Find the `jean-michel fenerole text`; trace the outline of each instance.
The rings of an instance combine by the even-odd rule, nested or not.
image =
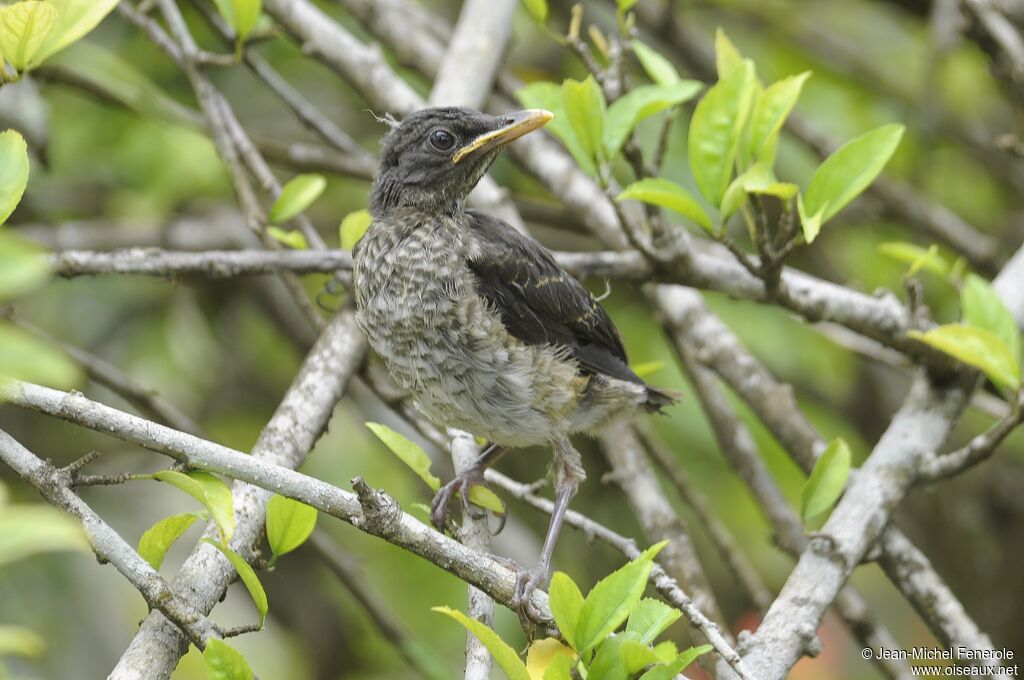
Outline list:
[[[1015,653],[1011,650],[1006,648],[996,649],[974,649],[961,646],[949,649],[937,647],[922,647],[908,649],[876,648],[872,650],[876,659],[944,660],[961,661],[974,661],[981,660],[1004,661],[1015,659]]]

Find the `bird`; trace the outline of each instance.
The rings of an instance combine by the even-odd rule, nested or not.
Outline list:
[[[353,284],[357,323],[398,384],[412,395],[418,408],[437,425],[462,429],[489,442],[472,465],[439,489],[431,505],[431,521],[441,532],[448,523],[450,501],[460,494],[464,513],[470,512],[469,490],[484,483],[483,472],[512,448],[546,444],[552,451],[553,511],[537,567],[518,569],[511,604],[522,613],[529,612],[531,592],[547,584],[554,547],[569,503],[586,475],[570,435],[598,432],[615,418],[659,410],[677,401],[677,393],[648,385],[630,368],[620,332],[594,296],[560,266],[544,246],[496,217],[465,207],[466,198],[505,147],[523,135],[542,127],[554,117],[548,110],[532,109],[497,115],[460,107],[434,107],[415,111],[399,122],[390,117],[369,197],[371,224],[353,249]]]

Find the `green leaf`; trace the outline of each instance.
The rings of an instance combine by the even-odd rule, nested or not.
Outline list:
[[[799,188],[795,184],[780,182],[775,178],[770,166],[763,162],[759,162],[751,167],[731,182],[724,195],[720,209],[722,221],[726,219],[742,206],[748,194],[767,195],[774,196],[785,204],[796,194]]]
[[[927,332],[908,331],[907,335],[939,349],[965,363],[982,370],[995,384],[1015,391],[1020,388],[1021,376],[1019,357],[1014,356],[1010,347],[998,336],[988,330],[960,324],[951,324],[938,327]]]
[[[172,470],[164,470],[148,475],[152,479],[170,484],[191,496],[202,504],[209,510],[220,532],[222,540],[226,543],[231,540],[235,525],[232,495],[229,487],[217,477],[203,471],[193,471],[187,474]]]
[[[250,680],[254,679],[254,674],[243,655],[222,640],[216,638],[212,638],[207,641],[207,645],[203,653],[203,661],[207,680]]]
[[[499,497],[492,491],[486,487],[477,485],[472,485],[468,494],[470,502],[476,505],[492,511],[499,515],[506,515],[506,507]]]
[[[580,611],[575,638],[577,649],[582,655],[606,638],[624,622],[642,597],[652,565],[653,557],[667,544],[667,540],[653,546],[636,559],[598,582],[587,596]]]
[[[587,173],[593,176],[598,172],[594,162],[587,154],[567,118],[563,104],[561,86],[551,82],[534,82],[515,93],[518,99],[526,108],[539,108],[548,110],[554,114],[554,118],[549,122],[545,129],[555,135],[563,144],[580,167]]]
[[[202,540],[218,549],[229,561],[235,569],[250,595],[256,607],[259,617],[259,626],[263,627],[269,606],[265,591],[258,577],[253,569],[243,558],[230,548],[223,544],[208,538]]]
[[[630,134],[639,122],[661,111],[682,103],[692,98],[700,91],[702,84],[693,80],[684,80],[668,85],[646,85],[635,88],[615,101],[609,106],[605,117],[603,142],[607,158],[611,159],[616,156]]]
[[[637,4],[638,0],[616,0],[617,7],[620,12],[625,12],[630,10]]]
[[[579,650],[577,643],[577,626],[584,601],[583,595],[574,581],[565,573],[558,571],[553,574],[548,588],[549,604],[553,617],[564,639],[575,649]]]
[[[167,517],[158,521],[141,536],[138,546],[138,552],[155,570],[159,570],[170,546],[182,536],[200,517],[200,513],[184,513]]]
[[[17,655],[25,657],[36,658],[41,656],[45,650],[45,642],[42,637],[30,630],[22,627],[9,625],[0,625],[0,656],[11,655]]]
[[[659,372],[665,367],[665,363],[662,361],[650,361],[636,364],[631,364],[630,367],[638,377],[645,379]]]
[[[372,218],[370,214],[367,210],[361,210],[352,212],[345,216],[341,222],[339,227],[340,247],[343,249],[351,250],[362,237],[368,229],[372,222]]]
[[[678,651],[674,642],[668,640],[654,646],[653,651],[661,663],[668,663],[674,660],[678,654]]]
[[[969,272],[965,277],[961,291],[961,304],[964,322],[968,325],[990,331],[1004,342],[1009,349],[1012,356],[1019,362],[1021,355],[1021,332],[1012,314],[989,283],[982,278]]]
[[[617,201],[632,199],[671,209],[688,218],[709,233],[714,234],[715,230],[710,218],[693,196],[684,188],[668,180],[660,178],[645,178],[628,186],[616,197]]]
[[[36,58],[37,62],[40,63],[59,51],[82,38],[96,27],[117,5],[119,0],[48,0],[57,10],[58,14],[54,26],[50,32],[44,46],[40,50]]]
[[[774,148],[773,142],[799,98],[804,83],[811,75],[810,71],[785,78],[767,87],[758,97],[751,114],[750,135],[748,142],[748,157],[767,161],[770,167],[772,159],[766,157],[765,150]]]
[[[912,276],[922,269],[932,272],[941,276],[945,276],[949,273],[951,266],[949,262],[939,254],[937,246],[932,246],[927,249],[913,244],[902,242],[883,242],[878,247],[878,251],[888,257],[911,265],[908,274]]]
[[[647,667],[659,663],[659,659],[649,645],[633,640],[624,640],[620,646],[619,653],[622,664],[627,673],[631,675],[636,673]]]
[[[633,49],[642,67],[652,81],[660,85],[673,85],[679,82],[680,78],[676,69],[663,55],[640,41],[633,40]]]
[[[309,248],[308,243],[304,235],[300,232],[296,230],[285,230],[275,226],[269,226],[267,229],[267,234],[276,241],[293,249],[300,250],[304,250]]]
[[[59,551],[89,551],[90,546],[80,523],[72,517],[48,505],[33,504],[4,507],[0,515],[0,567],[36,554]]]
[[[748,60],[710,89],[697,105],[691,120],[688,139],[688,150],[690,165],[698,188],[703,196],[715,207],[719,207],[730,181],[743,128],[754,90],[753,66]]]
[[[55,388],[70,389],[81,383],[83,376],[78,366],[62,352],[29,333],[5,323],[0,323],[0,385],[8,380],[20,380],[44,384]]]
[[[797,198],[798,212],[800,219],[802,229],[806,243],[812,243],[820,232],[825,218],[825,213],[829,205],[827,202],[815,213],[808,212],[805,203],[803,194],[799,194]]]
[[[671,680],[700,656],[712,650],[712,645],[703,645],[688,649],[678,655],[675,660],[664,665],[653,668],[640,677],[640,680]]]
[[[602,142],[605,111],[605,100],[600,87],[593,76],[588,76],[583,82],[567,79],[562,84],[562,101],[565,114],[584,152],[591,159],[599,163],[603,148]]]
[[[743,61],[743,57],[735,46],[729,39],[722,28],[718,28],[716,32],[715,43],[716,67],[718,78],[721,79],[727,76],[737,67],[741,65]]]
[[[326,187],[326,179],[320,174],[302,174],[291,179],[284,185],[280,194],[270,210],[268,220],[274,224],[279,224],[291,219],[306,209],[322,194]]]
[[[851,463],[851,454],[848,446],[842,438],[837,438],[831,442],[815,463],[810,476],[803,486],[801,497],[801,516],[806,521],[828,509],[839,498],[845,487],[850,473]]]
[[[545,680],[547,672],[562,658],[568,659],[571,667],[571,663],[576,657],[573,651],[554,638],[546,638],[532,642],[528,650],[526,665],[530,680]]]
[[[266,523],[267,538],[272,551],[275,556],[283,555],[294,550],[303,544],[315,528],[317,517],[317,510],[307,504],[275,494],[270,499],[267,506]]]
[[[262,0],[213,0],[224,19],[232,28],[241,40],[245,40],[251,33],[258,23],[262,10]]]
[[[539,23],[543,23],[546,21],[548,14],[548,5],[547,0],[524,0],[524,5],[529,14]]]
[[[409,467],[435,492],[440,488],[440,479],[430,473],[430,458],[421,447],[385,425],[371,422],[367,422],[366,427],[372,431],[393,453]]]
[[[3,229],[0,233],[0,299],[12,297],[33,289],[46,280],[50,273],[41,248],[17,234]]]
[[[630,614],[626,626],[626,631],[637,633],[641,642],[648,644],[652,643],[661,633],[682,616],[680,611],[656,599],[644,598]]]
[[[576,661],[572,658],[564,656],[556,656],[549,665],[541,679],[544,680],[573,680],[572,671]],[[531,676],[531,680],[536,680],[536,679]]]
[[[20,201],[26,188],[29,175],[29,161],[26,142],[20,133],[14,130],[6,130],[0,134],[0,224],[5,223]]]
[[[804,212],[808,215],[815,215],[822,211],[821,223],[827,222],[869,186],[880,173],[897,148],[904,133],[904,125],[890,124],[879,127],[848,142],[828,157],[815,172],[804,196]]]
[[[481,622],[470,618],[461,612],[444,606],[432,607],[433,611],[449,616],[475,635],[484,645],[510,680],[531,680],[527,667],[519,657],[514,649],[506,643],[491,629]]]
[[[23,72],[37,64],[43,47],[57,21],[58,11],[52,4],[35,0],[26,0],[5,6],[0,7],[0,55],[18,71]]]
[[[587,680],[628,680],[628,675],[622,661],[620,651],[626,640],[621,634],[605,638],[596,648],[593,658],[588,667]]]

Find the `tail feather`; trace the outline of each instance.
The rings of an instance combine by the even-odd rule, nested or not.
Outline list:
[[[680,392],[673,390],[646,385],[646,401],[642,406],[648,411],[654,413],[661,412],[663,408],[671,405],[681,400],[684,395]]]

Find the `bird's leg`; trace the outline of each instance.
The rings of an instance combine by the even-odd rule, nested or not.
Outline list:
[[[536,614],[530,601],[532,593],[536,588],[546,586],[549,577],[552,554],[570,501],[575,495],[581,482],[585,480],[586,475],[582,468],[579,455],[565,437],[553,443],[555,453],[552,467],[555,495],[551,518],[538,564],[534,569],[520,571],[517,575],[516,585],[511,604],[519,611],[521,617]]]
[[[484,484],[483,474],[485,470],[496,463],[509,449],[503,446],[491,443],[485,449],[469,468],[456,475],[454,479],[440,488],[433,499],[431,506],[431,523],[440,531],[444,531],[447,523],[449,511],[448,507],[452,499],[456,494],[461,493],[464,514],[474,517],[481,516],[476,514],[469,501],[470,490],[472,486]]]

